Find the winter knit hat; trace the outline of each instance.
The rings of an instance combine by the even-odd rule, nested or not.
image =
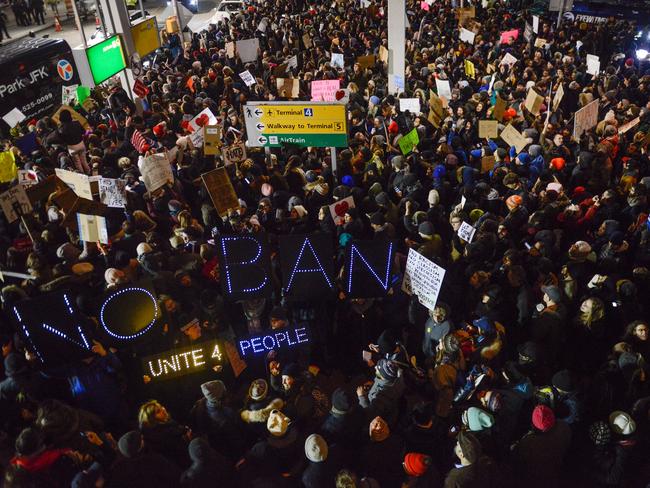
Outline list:
[[[534,427],[543,432],[549,431],[555,424],[555,415],[552,409],[545,405],[537,405],[534,409],[532,415],[532,423]]]
[[[390,430],[388,425],[384,419],[378,416],[370,422],[369,427],[369,434],[371,440],[377,442],[381,442],[387,439],[390,434]]]
[[[142,445],[142,434],[138,431],[134,430],[126,433],[119,439],[118,443],[118,447],[121,454],[128,458],[134,457],[140,452]]]
[[[458,435],[457,440],[464,457],[471,463],[478,461],[482,453],[482,449],[481,445],[479,441],[472,433],[461,430],[461,431]]]
[[[312,462],[317,463],[322,462],[326,460],[328,456],[328,445],[324,438],[318,434],[312,434],[305,440],[305,454],[308,460]]]
[[[392,361],[387,359],[380,359],[377,364],[377,369],[383,378],[389,380],[393,380],[397,378],[399,369],[396,364]]]
[[[148,243],[144,242],[141,242],[143,243],[138,244],[136,248],[136,250],[137,256],[141,256],[145,254],[153,252],[151,247]]]
[[[279,410],[274,409],[270,413],[267,422],[267,429],[273,436],[280,437],[286,433],[290,423],[290,419]]]
[[[220,380],[215,380],[206,382],[201,385],[201,390],[208,403],[213,405],[218,403],[223,397],[226,391],[226,387],[224,383]]]
[[[569,370],[565,369],[559,371],[553,375],[552,380],[552,385],[557,389],[563,392],[572,392],[576,389],[574,376]]]
[[[489,413],[477,407],[471,407],[462,413],[462,422],[468,427],[470,431],[475,432],[491,428],[494,424],[494,417]]]
[[[620,435],[626,436],[630,435],[634,433],[636,429],[636,423],[628,413],[621,411],[613,411],[609,418],[609,422],[611,427],[614,432]]]
[[[591,440],[596,446],[602,446],[606,445],[610,442],[611,438],[611,432],[610,428],[606,422],[602,421],[596,421],[590,425],[588,432]]]
[[[105,272],[104,276],[106,283],[110,285],[116,284],[121,281],[125,279],[125,275],[123,271],[115,268],[108,268]]]
[[[255,379],[251,384],[249,388],[249,395],[252,400],[258,401],[262,400],[266,397],[268,390],[268,383],[263,379]]]
[[[343,414],[348,412],[352,408],[353,404],[353,398],[351,394],[345,389],[341,388],[337,388],[332,395],[332,412],[336,414]]]
[[[486,390],[478,393],[478,397],[481,401],[482,405],[492,412],[497,412],[501,409],[502,405],[502,395],[498,392],[491,390]]]
[[[432,458],[424,454],[412,452],[406,454],[403,462],[403,466],[405,471],[409,476],[413,476],[418,477],[423,476],[427,471],[432,462]]]

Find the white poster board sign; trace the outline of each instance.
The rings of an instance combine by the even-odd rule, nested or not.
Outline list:
[[[105,178],[99,178],[99,195],[101,203],[113,208],[124,208],[127,202],[126,191],[126,180]]]
[[[475,37],[475,33],[467,29],[461,27],[459,37],[461,41],[466,42],[473,45],[474,43]]]
[[[404,112],[408,110],[411,114],[416,115],[420,114],[421,110],[419,98],[400,98],[399,101],[400,112]]]
[[[153,154],[141,160],[141,164],[138,165],[143,178],[147,191],[152,192],[163,186],[169,182],[173,182],[174,179],[171,166],[165,154]]]
[[[244,142],[238,142],[232,144],[228,146],[224,146],[221,148],[225,165],[228,166],[234,164],[243,162],[247,156],[245,144]]]
[[[354,198],[350,196],[334,203],[329,206],[331,216],[336,225],[343,222],[345,214],[350,208],[355,208]]]
[[[236,41],[236,49],[243,64],[244,63],[254,62],[257,60],[259,47],[259,40],[256,38],[247,39]]]
[[[402,283],[402,290],[409,295],[416,295],[420,303],[430,310],[434,310],[445,274],[445,269],[439,266],[423,256],[411,248],[408,255],[406,267]]]
[[[55,170],[56,176],[72,189],[77,196],[90,200],[93,200],[90,182],[88,176],[83,174],[57,168]]]
[[[598,75],[600,71],[600,62],[599,57],[595,55],[587,54],[586,62],[587,66],[587,73],[593,75]]]
[[[463,221],[457,232],[459,238],[469,243],[471,243],[476,232],[476,228],[467,223]]]
[[[452,94],[449,80],[444,80],[436,79],[436,90],[439,97],[444,98],[448,101],[451,101]]]
[[[343,69],[344,67],[344,57],[342,53],[332,53],[331,56],[331,60],[330,64],[334,67],[337,67]]]
[[[256,80],[248,70],[246,70],[241,73],[239,73],[240,78],[243,80],[245,84],[249,87],[256,83]]]
[[[574,123],[573,138],[578,141],[582,135],[589,130],[597,125],[598,121],[599,100],[595,100],[590,103],[576,112],[575,114]]]

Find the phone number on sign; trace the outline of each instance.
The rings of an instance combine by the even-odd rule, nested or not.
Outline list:
[[[22,107],[22,111],[24,112],[28,111],[33,108],[40,104],[52,99],[53,98],[53,94],[52,93],[48,93],[48,94],[42,96],[34,100],[27,104]]]

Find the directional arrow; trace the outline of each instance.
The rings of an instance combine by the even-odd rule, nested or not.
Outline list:
[[[261,131],[265,129],[265,125],[261,123],[257,123],[256,126],[256,128],[260,131]]]
[[[261,144],[266,144],[267,140],[267,138],[263,136],[261,136],[258,138],[258,142]]]
[[[260,116],[264,113],[263,112],[261,109],[257,108],[254,110],[254,114],[258,117],[262,117]]]

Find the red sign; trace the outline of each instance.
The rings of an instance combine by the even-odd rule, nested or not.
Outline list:
[[[141,80],[137,79],[136,79],[134,84],[133,87],[133,91],[138,97],[143,98],[149,93],[149,89],[148,88]]]

